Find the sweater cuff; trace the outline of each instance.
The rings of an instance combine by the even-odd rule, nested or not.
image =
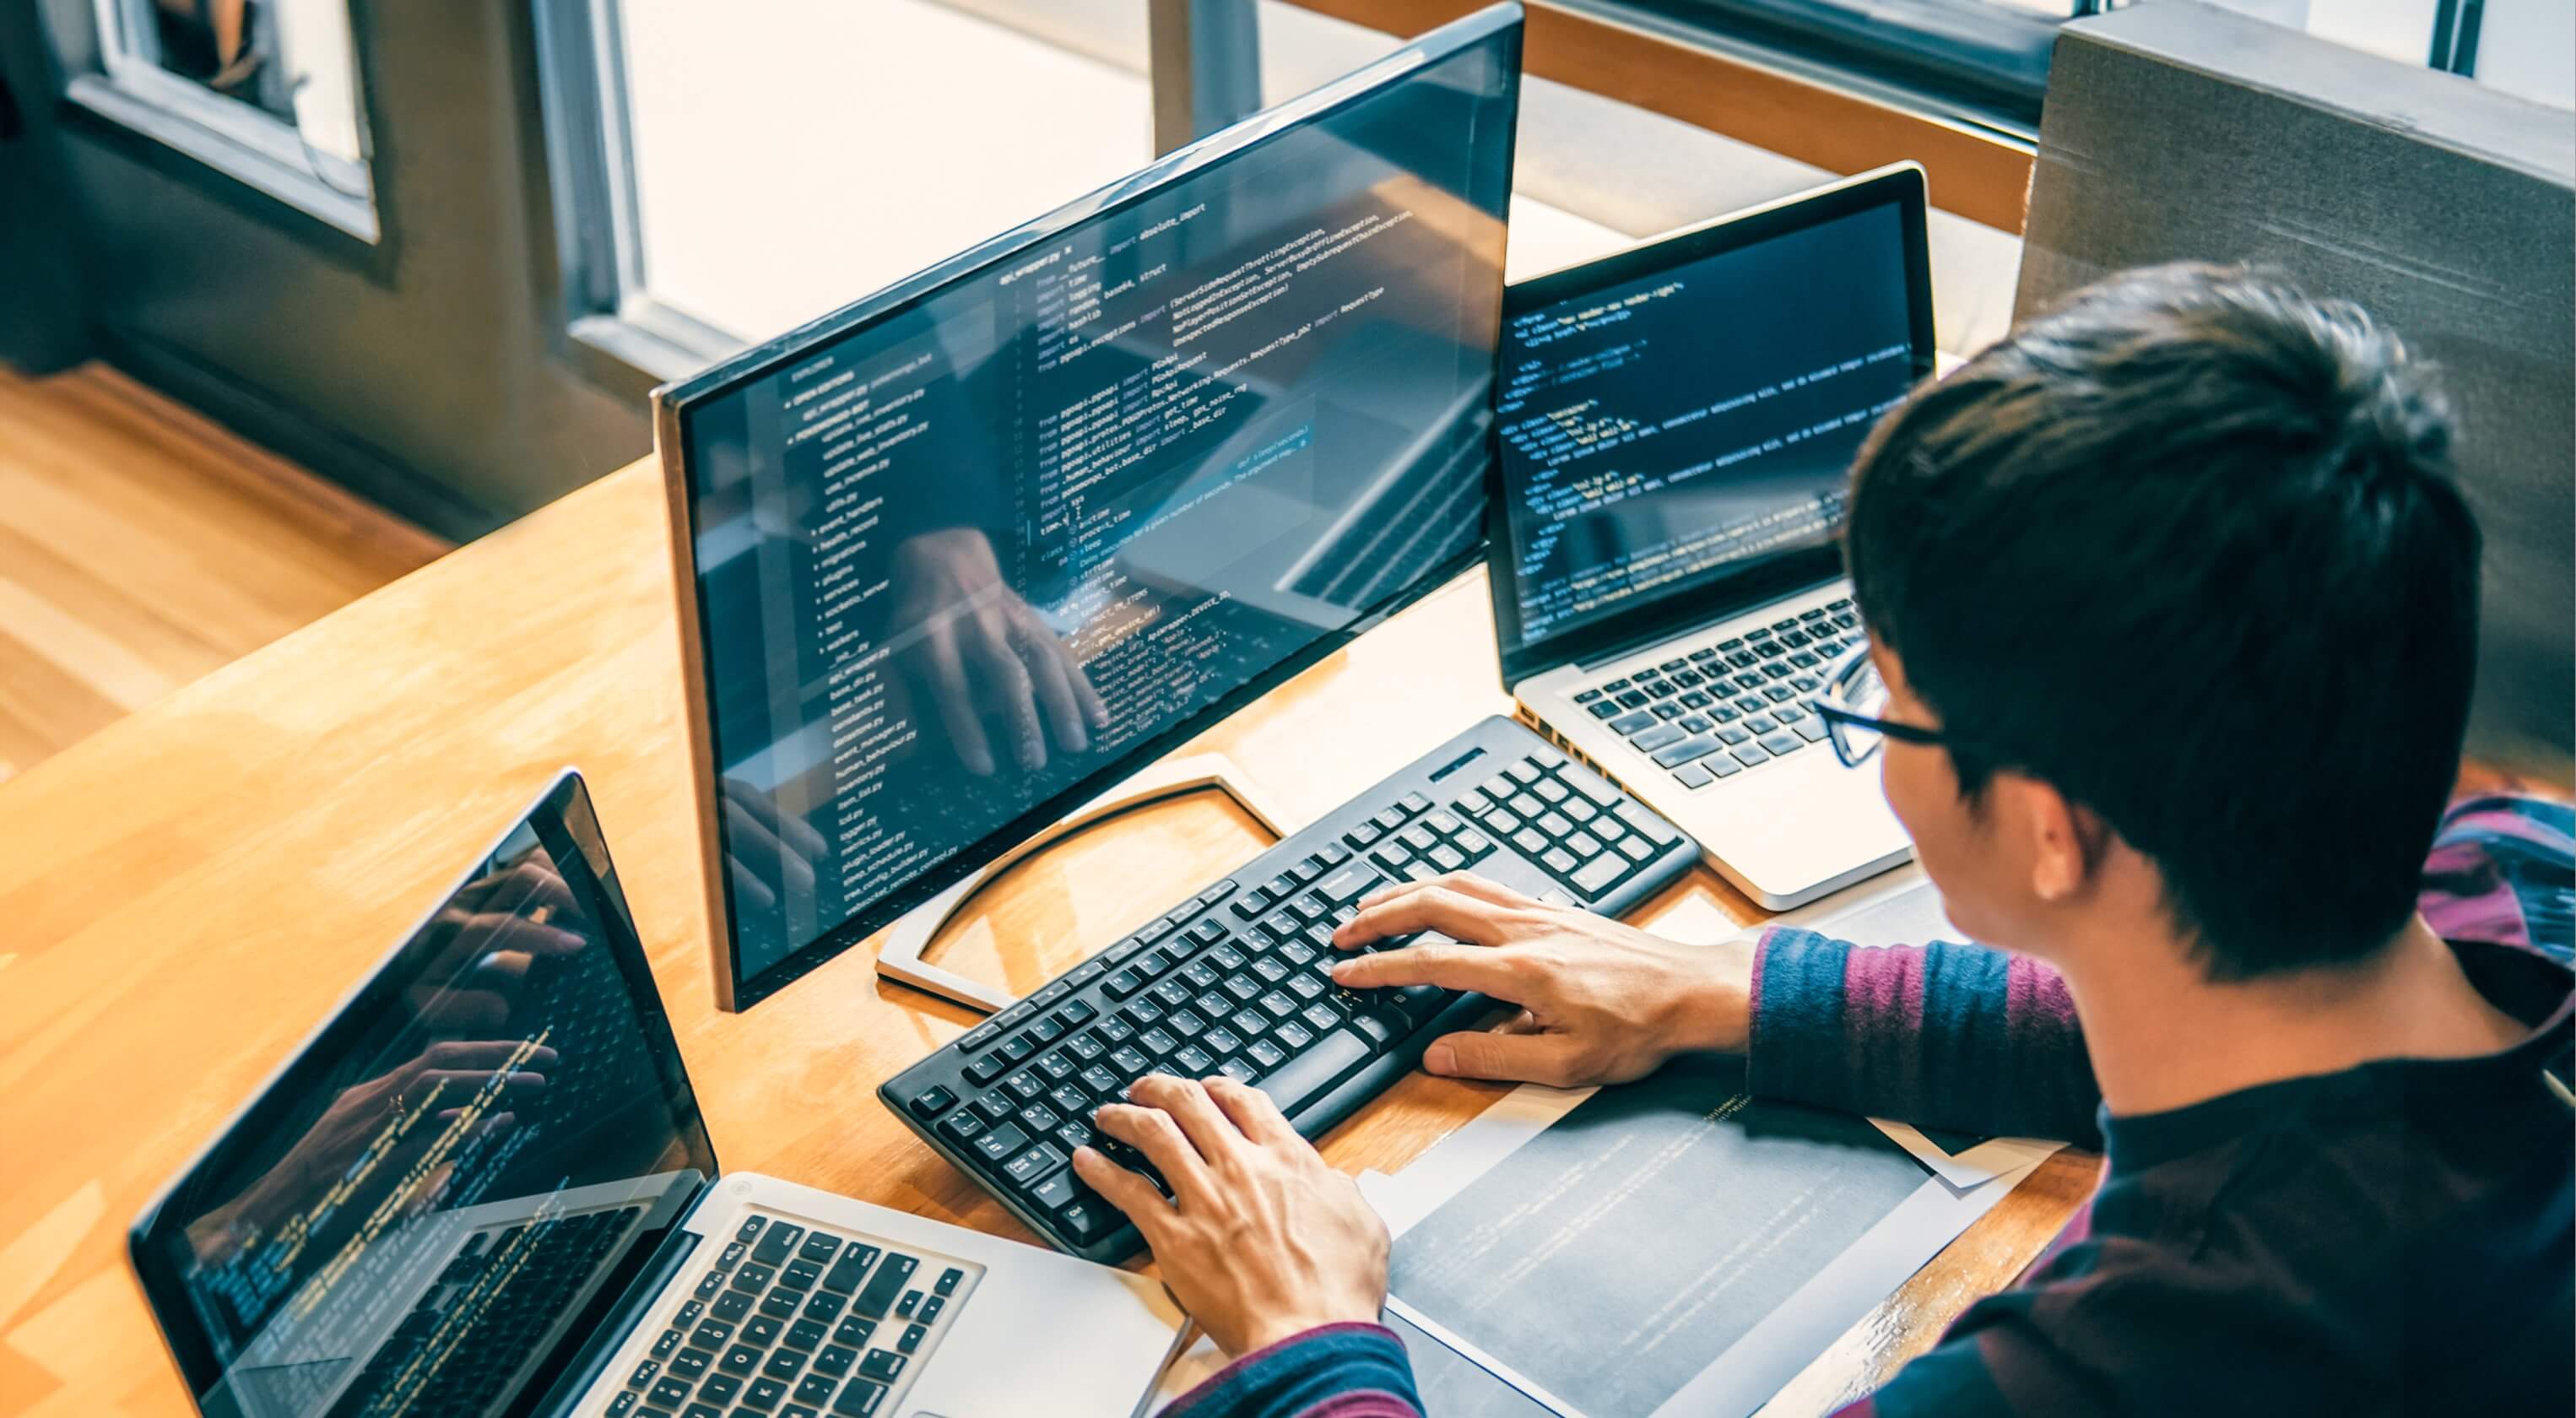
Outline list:
[[[1844,1001],[1847,943],[1807,930],[1774,926],[1763,933],[1756,948],[1750,987],[1751,1005],[1747,1050],[1747,1089],[1751,1094],[1831,1106],[1840,1105],[1852,1090]]]
[[[1400,1340],[1387,1328],[1373,1323],[1342,1322],[1309,1329],[1240,1358],[1174,1402],[1161,1418],[1289,1418],[1309,1412],[1339,1418],[1414,1418],[1421,1409],[1407,1355]]]

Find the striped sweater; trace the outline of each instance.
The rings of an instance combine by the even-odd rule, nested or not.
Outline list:
[[[2083,1413],[2570,1413],[2576,1257],[2576,1147],[2563,1092],[2540,1075],[2568,1075],[2576,812],[2536,800],[2487,795],[2455,804],[2427,861],[2422,909],[2490,1001],[2534,1026],[2524,1044],[2480,1059],[2375,1062],[2343,1073],[2271,1084],[2163,1114],[2115,1118],[2102,1108],[2068,991],[2044,964],[1966,945],[1865,949],[1795,929],[1767,932],[1755,960],[1748,1085],[1756,1094],[1979,1133],[2065,1137],[2107,1151],[2098,1191],[2012,1288],[1974,1304],[1941,1340],[1845,1418]],[[1378,1325],[1323,1326],[1241,1359],[1166,1410],[1166,1418],[1423,1418],[1402,1344]]]

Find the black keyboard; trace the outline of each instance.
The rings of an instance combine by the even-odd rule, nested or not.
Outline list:
[[[1846,597],[1691,650],[1677,648],[1671,658],[1579,690],[1573,699],[1687,788],[1702,788],[1824,740],[1827,727],[1802,704],[1817,689],[1826,666],[1865,639],[1851,601]]]
[[[874,1418],[897,1411],[900,1396],[973,1288],[967,1267],[917,1257],[869,1240],[841,1237],[783,1220],[754,1216],[746,1219],[604,1410],[610,1418],[724,1418],[737,1413],[769,1418]]]
[[[1231,1076],[1268,1091],[1302,1135],[1318,1136],[1414,1067],[1431,1038],[1474,1024],[1489,1007],[1482,997],[1428,988],[1348,992],[1330,981],[1331,935],[1366,893],[1393,882],[1469,869],[1529,894],[1613,915],[1632,908],[1688,870],[1700,851],[1685,834],[1519,725],[1500,717],[1482,722],[881,1085],[878,1096],[910,1127],[1057,1248],[1104,1264],[1122,1261],[1142,1246],[1135,1229],[1072,1175],[1069,1154],[1092,1139],[1090,1115],[1148,1072]]]

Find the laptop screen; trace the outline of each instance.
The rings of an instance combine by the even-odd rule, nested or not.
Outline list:
[[[715,1166],[577,779],[567,776],[435,912],[136,1227],[134,1259],[174,1353],[206,1413],[258,1418],[415,1413],[526,1413]]]
[[[1553,299],[1513,306],[1504,323],[1497,414],[1503,531],[1510,576],[1496,578],[1506,652],[1589,631],[1652,605],[1724,610],[1719,582],[1760,580],[1759,572],[1830,546],[1841,526],[1850,461],[1875,417],[1901,399],[1928,363],[1929,328],[1918,329],[1908,228],[1922,219],[1893,182],[1876,203],[1818,218],[1802,203],[1680,237],[1597,265],[1636,275],[1599,285],[1576,271],[1534,282]],[[1748,242],[1731,229],[1759,224],[1777,232]]]

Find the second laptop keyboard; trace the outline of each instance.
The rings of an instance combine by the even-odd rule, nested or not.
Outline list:
[[[1687,871],[1700,849],[1675,827],[1515,722],[1493,717],[1435,750],[880,1086],[880,1096],[911,1128],[1061,1250],[1112,1264],[1140,1248],[1138,1233],[1071,1173],[1070,1152],[1092,1141],[1091,1114],[1150,1071],[1200,1077],[1223,1073],[1267,1091],[1304,1136],[1316,1137],[1411,1069],[1433,1037],[1474,1024],[1488,1006],[1480,997],[1426,987],[1353,992],[1333,984],[1331,936],[1367,893],[1394,883],[1469,869],[1529,895],[1614,916],[1636,906]]]
[[[1844,598],[1689,651],[1577,692],[1574,699],[1687,788],[1702,788],[1825,739],[1827,726],[1803,705],[1835,658],[1865,639],[1851,600]]]

